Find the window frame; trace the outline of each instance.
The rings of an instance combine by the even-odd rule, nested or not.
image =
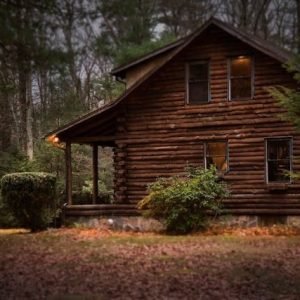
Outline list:
[[[254,99],[255,91],[255,85],[254,87],[255,79],[255,63],[254,56],[249,54],[239,54],[241,55],[236,55],[228,57],[227,62],[227,92],[228,100],[230,101],[249,100],[250,100]],[[251,62],[251,71],[250,75],[251,85],[251,93],[250,97],[246,97],[232,98],[232,92],[231,88],[232,86],[232,82],[231,84],[232,79],[241,78],[246,78],[245,76],[233,77],[231,75],[231,63],[233,59],[236,59],[240,57],[249,57]]]
[[[229,145],[228,140],[220,139],[216,139],[218,140],[208,140],[204,142],[204,165],[205,169],[208,169],[207,160],[207,145],[210,143],[225,143],[226,145],[226,157],[227,167],[225,171],[216,171],[220,174],[225,174],[229,172],[230,171],[229,154]]]
[[[210,60],[206,59],[208,60],[201,60],[186,62],[185,67],[185,85],[186,97],[185,101],[186,105],[203,105],[211,102],[211,81]],[[190,66],[193,65],[205,65],[203,64],[207,64],[208,69],[207,80],[207,93],[208,95],[207,100],[208,101],[195,103],[196,102],[190,102],[190,90],[189,86],[190,82]]]
[[[265,180],[266,184],[270,185],[283,184],[288,184],[292,183],[292,179],[290,175],[289,178],[289,179],[285,181],[269,181],[269,168],[268,161],[269,163],[268,156],[268,142],[271,141],[288,141],[289,143],[289,165],[290,169],[289,172],[292,172],[293,170],[293,138],[290,136],[285,136],[281,137],[271,137],[265,138]]]

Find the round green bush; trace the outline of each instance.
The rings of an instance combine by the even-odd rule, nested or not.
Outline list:
[[[33,231],[37,231],[45,229],[52,220],[55,214],[55,201],[56,179],[52,174],[37,172],[26,172],[22,173],[14,173],[3,176],[1,180],[1,190],[3,202],[12,214],[23,227],[31,229]]]
[[[192,168],[189,168],[186,175],[181,177],[159,178],[148,187],[149,194],[138,203],[138,208],[145,210],[144,215],[150,217],[161,220],[164,224],[167,232],[183,234],[202,229],[207,226],[207,219],[208,215],[220,213],[222,199],[228,196],[227,186],[220,181],[215,168],[212,168],[208,170]]]

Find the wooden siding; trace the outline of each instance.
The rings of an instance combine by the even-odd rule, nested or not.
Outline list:
[[[126,73],[126,89],[130,88],[132,86],[139,80],[148,73],[159,65],[163,64],[172,54],[174,52],[172,51],[169,53],[165,53],[158,56],[142,64],[140,64],[129,69]]]
[[[225,201],[230,213],[271,213],[281,214],[290,213],[294,209],[300,213],[300,182],[293,182],[285,191],[271,191],[265,183],[265,137],[293,137],[293,157],[300,157],[300,137],[289,123],[281,121],[279,114],[283,112],[264,88],[268,86],[279,84],[292,87],[294,83],[289,74],[284,70],[279,62],[252,48],[218,28],[212,27],[203,33],[184,50],[168,63],[130,95],[124,109],[122,117],[118,118],[115,154],[115,168],[116,174],[115,191],[116,201],[120,203],[135,203],[146,195],[146,185],[159,176],[168,176],[181,173],[187,164],[198,166],[204,166],[204,142],[211,140],[227,140],[229,148],[229,171],[224,177],[231,191],[231,198]],[[227,58],[234,55],[252,55],[254,59],[254,99],[229,101],[227,86]],[[185,64],[189,61],[210,60],[211,92],[211,103],[196,105],[187,105],[185,99]],[[293,159],[293,170],[300,171],[300,163]]]

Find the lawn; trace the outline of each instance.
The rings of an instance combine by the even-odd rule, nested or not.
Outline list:
[[[300,299],[300,236],[291,231],[285,236],[270,235],[268,231],[244,231],[215,235],[168,236],[151,234],[111,232],[107,230],[79,229],[59,229],[33,234],[22,231],[0,230],[0,299],[167,299]]]

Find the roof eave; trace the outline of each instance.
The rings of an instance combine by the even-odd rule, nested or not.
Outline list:
[[[183,38],[176,41],[156,50],[141,57],[131,62],[113,69],[110,73],[111,75],[123,78],[126,71],[131,68],[136,66],[146,61],[165,53],[179,46],[184,43],[185,38]]]

